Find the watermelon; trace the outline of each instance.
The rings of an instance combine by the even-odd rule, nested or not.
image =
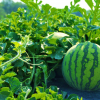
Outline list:
[[[48,38],[48,42],[51,44],[56,44],[56,42],[59,38],[60,39],[64,37],[68,37],[69,35],[66,34],[61,32],[56,32],[52,33],[52,34],[47,36],[46,38]]]
[[[68,84],[72,87],[79,90],[84,91],[92,91],[99,90],[100,88],[100,46],[94,43],[92,43],[88,41],[81,43],[75,45],[69,49],[65,55],[64,59],[63,60],[62,69],[62,73],[64,78],[67,83]]]

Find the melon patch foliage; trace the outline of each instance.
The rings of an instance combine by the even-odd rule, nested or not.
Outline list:
[[[53,86],[49,87],[48,88],[47,83],[56,77],[56,71],[61,67],[63,58],[64,57],[66,52],[73,46],[78,43],[88,41],[99,44],[100,46],[100,21],[99,17],[100,13],[99,7],[100,8],[99,4],[100,4],[99,0],[95,0],[96,5],[93,5],[93,4],[92,0],[85,0],[91,9],[90,11],[86,11],[86,10],[82,8],[77,4],[80,0],[74,0],[74,4],[70,3],[71,4],[70,11],[67,5],[62,9],[58,9],[47,4],[43,5],[42,1],[34,0],[20,0],[27,5],[28,9],[20,8],[18,8],[17,12],[13,12],[10,14],[6,16],[8,17],[0,21],[0,99],[5,100],[38,100],[36,99],[45,100],[51,100],[49,99],[56,100],[54,99],[61,100],[72,100],[73,97],[74,99],[78,100],[83,98],[79,98],[76,94],[70,96],[66,98],[67,93],[63,92],[60,95],[58,92],[57,87]],[[72,14],[76,12],[79,11],[82,15],[82,17],[74,14]],[[57,72],[60,73],[62,72]]]

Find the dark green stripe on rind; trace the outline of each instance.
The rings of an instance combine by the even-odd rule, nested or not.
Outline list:
[[[72,86],[72,82],[70,77],[69,76],[69,71],[68,67],[69,69],[68,65],[69,67],[70,55],[72,52],[71,50],[74,48],[75,48],[75,46],[70,49],[70,53],[69,54],[69,49],[67,52],[64,58],[63,63],[62,69],[62,73],[64,77],[66,82],[71,86]],[[67,80],[66,81],[66,79],[67,79]]]
[[[76,68],[75,63],[76,62],[74,62],[77,57],[76,56],[76,55],[79,51],[81,47],[81,43],[80,45],[77,45],[70,55],[69,67],[68,71],[69,69],[69,76],[72,82],[72,86],[75,88],[77,88],[77,85],[75,81],[76,77],[75,78],[76,75],[75,70],[76,70],[75,66]]]
[[[71,63],[71,71],[70,71],[73,82],[74,89],[75,88],[79,87],[78,86],[78,77],[76,76],[77,70],[77,61],[79,52],[83,44],[82,43],[77,45],[73,55],[72,54]]]
[[[70,70],[69,63],[71,59],[70,60],[70,56],[72,53],[74,48],[75,50],[76,46],[73,46],[72,48],[68,50],[64,58],[63,63],[62,69],[62,73],[64,77],[66,82],[71,86],[72,86],[72,81],[70,77],[69,68]]]
[[[93,65],[94,70],[94,74],[91,78],[90,89],[92,90],[96,90],[100,89],[100,47],[98,45],[94,44],[96,49],[94,50],[96,51],[94,55],[94,67]]]
[[[92,58],[88,58],[92,60],[90,62],[92,63],[93,61],[93,65],[91,66],[87,66],[85,67],[90,67],[91,69],[90,70],[90,74],[89,81],[90,82],[86,83],[85,88],[85,90],[89,90],[93,88],[95,84],[93,81],[95,81],[91,79],[94,75],[94,70],[97,66],[98,68],[98,58],[97,45],[96,45],[93,43],[92,42],[90,46],[93,45],[93,46],[89,48],[92,49],[88,51],[92,51],[91,53],[93,57],[93,60]],[[92,81],[94,84],[93,83],[91,87],[91,85]],[[89,52],[89,53],[90,53],[91,52]],[[90,57],[91,57],[91,56],[90,55]],[[95,87],[95,89],[96,89],[96,88]]]
[[[98,66],[94,71],[95,74],[96,72],[96,77],[98,77],[94,79],[100,80],[100,46],[97,45],[98,58]],[[93,88],[96,88],[96,90],[98,86],[98,89],[100,89],[100,81],[99,81],[95,84],[97,85]]]
[[[82,44],[79,44],[79,45],[73,46],[71,49],[69,49],[64,58],[64,61],[63,61],[63,67],[62,67],[63,75],[65,79],[68,84],[73,87],[76,87],[77,88],[77,85],[76,84],[77,82],[76,83],[74,82],[75,80],[73,82],[73,79],[72,78],[75,77],[76,80],[77,77],[75,77],[76,76],[76,72],[75,72],[76,69],[75,69],[75,67],[73,68],[73,65],[71,61],[72,61],[73,56],[75,56],[75,59],[76,59],[76,56],[75,55],[79,52],[80,49]],[[72,76],[72,71],[74,69],[74,71],[73,71],[75,74],[74,76]],[[72,69],[71,66],[72,66]],[[77,50],[76,49],[77,49]],[[70,51],[70,52],[69,52]],[[76,54],[75,54],[76,53]],[[74,54],[74,55],[73,54]],[[67,79],[67,80],[66,79]],[[76,81],[77,81],[77,80]]]
[[[88,55],[89,42],[85,42],[81,48],[81,49],[78,56],[78,60],[77,61],[79,60],[81,62],[77,62],[77,66],[79,66],[81,68],[80,71],[79,73],[79,67],[77,70],[78,72],[76,72],[81,74],[82,75],[77,76],[78,78],[78,79],[82,80],[77,83],[79,83],[79,87],[77,87],[81,90],[83,90],[84,86],[83,87],[84,83],[84,79],[83,79],[85,74],[84,71],[86,70],[85,63],[89,60],[87,59],[86,58],[87,53]],[[82,56],[82,52],[83,50],[83,54]],[[80,64],[79,65],[79,63],[80,63]]]

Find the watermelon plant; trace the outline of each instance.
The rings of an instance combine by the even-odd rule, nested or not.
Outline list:
[[[91,5],[95,8],[94,12],[92,8],[88,13],[88,15],[86,10],[82,8],[77,4],[80,0],[74,0],[74,4],[73,6],[71,1],[71,7],[69,11],[68,6],[66,6],[62,9],[58,9],[54,7],[52,7],[48,4],[43,5],[41,1],[35,0],[37,1],[31,0],[21,0],[22,2],[26,4],[28,8],[27,9],[19,8],[18,8],[17,12],[12,12],[11,14],[7,15],[7,18],[0,21],[0,99],[5,100],[5,99],[10,100],[34,100],[42,98],[43,99],[48,99],[72,100],[72,98],[77,100],[81,99],[76,95],[66,96],[66,94],[64,91],[62,94],[58,94],[57,88],[53,87],[52,88],[52,89],[47,86],[48,82],[57,77],[57,73],[61,73],[61,70],[58,69],[61,68],[63,58],[68,50],[73,46],[77,44],[78,43],[84,42],[88,40],[89,41],[99,44],[99,20],[97,16],[94,17],[95,13],[99,15],[99,5],[98,7],[99,1],[95,0],[97,6]],[[80,11],[83,16],[83,17],[76,16],[73,12]],[[91,6],[88,0],[86,0],[87,4]]]

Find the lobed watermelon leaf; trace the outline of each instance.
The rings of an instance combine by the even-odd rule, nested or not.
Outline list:
[[[92,0],[85,0],[85,1],[91,9],[92,11],[93,9],[93,5],[94,7],[93,2]]]

